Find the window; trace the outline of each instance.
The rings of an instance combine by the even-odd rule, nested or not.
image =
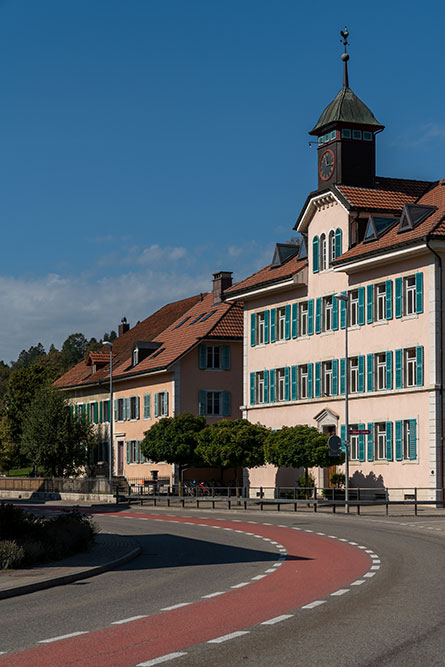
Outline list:
[[[206,315],[206,313],[202,313],[199,315],[194,319],[192,321],[190,324],[191,325],[197,322]]]
[[[349,452],[350,456],[350,460],[359,460],[359,436],[357,435],[350,434],[349,437],[350,448]],[[350,424],[349,427],[350,431],[353,430],[358,430],[359,426],[358,424]]]
[[[386,460],[386,422],[381,422],[376,424],[375,425],[375,449],[374,456],[375,460]]]
[[[264,382],[264,371],[260,371],[255,374],[255,403],[265,403]]]
[[[328,250],[329,266],[331,266],[333,261],[336,257],[335,246],[335,234],[334,230],[329,231],[328,242]]]
[[[136,439],[131,441],[128,441],[127,445],[128,449],[127,458],[127,462],[131,464],[140,463],[140,456],[139,443]]]
[[[265,311],[256,314],[256,345],[263,344],[265,343]]]
[[[376,317],[376,321],[384,321],[386,318],[386,285],[387,284],[384,283],[376,285],[376,311],[375,315]]]
[[[379,353],[375,355],[376,363],[376,390],[382,390],[386,389],[386,353]]]
[[[168,416],[168,392],[160,392],[155,395],[155,416],[160,417]]]
[[[221,396],[222,392],[216,391],[208,391],[206,401],[207,402],[206,407],[206,414],[210,416],[217,416],[221,415],[221,407],[222,403]]]
[[[144,397],[144,419],[150,419],[151,417],[151,394],[145,394]]]
[[[139,361],[139,352],[138,348],[136,348],[133,350],[132,357],[132,365],[134,366],[138,365]]]
[[[282,401],[286,400],[285,391],[285,368],[280,368],[276,370],[277,400]]]
[[[221,368],[221,350],[220,346],[216,346],[208,345],[207,348],[207,368],[217,369]]]
[[[277,308],[276,314],[277,320],[277,334],[276,339],[279,341],[285,340],[285,330],[286,316],[285,307]]]
[[[403,460],[410,460],[410,434],[411,436],[410,429],[410,420],[404,420],[403,423]]]
[[[352,130],[352,138],[356,140],[361,140],[362,138],[362,131],[360,130]]]
[[[103,400],[102,403],[102,422],[108,422],[110,421],[109,408],[109,400]]]
[[[95,422],[95,409],[94,409],[96,404],[93,402],[87,404],[87,415],[88,419],[91,423]]]
[[[176,325],[175,328],[178,328],[182,326],[186,321],[190,319],[190,316],[187,316]]]
[[[358,315],[359,307],[359,294],[358,290],[351,290],[349,297],[349,326],[357,326],[359,322],[359,313]]]
[[[320,271],[326,270],[327,266],[327,243],[326,236],[327,235],[323,234],[320,237]]]
[[[403,309],[404,315],[412,315],[416,313],[416,280],[415,276],[411,276],[404,279]]]
[[[308,336],[308,302],[304,302],[299,304],[299,327],[298,331],[300,336]]]
[[[299,388],[299,397],[302,399],[308,399],[308,368],[307,363],[303,365],[299,365],[298,368],[299,380],[298,384]]]
[[[331,331],[332,329],[333,300],[333,296],[323,297],[323,331]]]
[[[129,419],[134,420],[139,419],[139,397],[135,396],[131,397],[130,398],[130,412]]]
[[[368,131],[363,131],[363,140],[368,141],[372,141],[372,137],[373,137],[372,133]]]
[[[358,357],[350,357],[349,360],[349,369],[350,373],[349,382],[349,389],[350,393],[357,393],[359,390],[359,364]]]
[[[116,400],[116,421],[123,421],[124,419],[124,400],[125,399],[121,398]]]
[[[417,369],[416,348],[410,348],[404,350],[404,359],[405,377],[404,379],[406,387],[412,387],[416,386],[417,382]]]
[[[342,131],[342,138],[349,139],[351,138],[351,130],[346,128],[343,128]]]
[[[332,396],[332,361],[326,361],[328,362],[323,362],[322,367],[322,379],[323,387],[322,391],[324,396]]]

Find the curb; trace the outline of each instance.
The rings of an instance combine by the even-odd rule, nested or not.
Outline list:
[[[140,555],[143,550],[138,546],[117,559],[107,562],[101,565],[95,566],[81,572],[64,575],[50,579],[23,585],[7,590],[0,591],[0,600],[18,596],[70,583],[91,577],[112,569],[128,562]]]

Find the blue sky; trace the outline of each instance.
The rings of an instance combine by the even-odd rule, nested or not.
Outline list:
[[[285,0],[0,0],[0,147],[0,187],[3,245],[0,273],[0,359],[14,360],[21,349],[38,343],[59,345],[73,331],[99,337],[116,326],[123,315],[133,324],[167,302],[209,289],[212,272],[231,269],[238,280],[270,262],[275,242],[288,240],[307,193],[316,188],[316,151],[308,146],[308,132],[342,85],[340,30],[347,24],[350,32],[350,85],[387,128],[378,138],[377,171],[380,175],[434,180],[445,176],[443,157],[445,146],[445,87],[443,83],[443,2],[429,1],[427,14],[418,2],[333,2],[303,3]]]

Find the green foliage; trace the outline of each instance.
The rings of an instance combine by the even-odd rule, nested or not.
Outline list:
[[[142,454],[155,462],[164,461],[171,464],[175,463],[181,465],[199,465],[203,463],[196,454],[197,440],[198,433],[204,429],[206,425],[205,417],[193,415],[189,413],[183,413],[173,417],[166,417],[161,419],[147,431],[141,444]]]
[[[93,425],[88,420],[74,417],[66,400],[60,391],[50,388],[43,388],[37,394],[29,407],[25,412],[21,442],[21,449],[24,455],[46,474],[59,477],[76,475],[80,472],[80,468],[86,465],[88,460],[88,452],[96,443]]]
[[[64,341],[61,352],[64,364],[67,368],[74,366],[78,362],[83,359],[88,347],[88,341],[82,333],[76,333],[71,335]]]
[[[225,468],[250,467],[256,467],[264,464],[264,443],[269,430],[259,424],[253,424],[244,419],[232,420],[224,419],[207,427],[198,435],[198,442],[197,453],[207,465]]]
[[[306,477],[305,473],[298,478],[297,482],[299,487],[306,488],[313,488],[315,485],[315,480],[313,476],[311,474]]]
[[[335,473],[331,475],[330,479],[330,483],[334,485],[336,487],[340,489],[340,488],[344,487],[345,483],[345,474],[341,473]]]
[[[298,468],[325,467],[332,465],[332,460],[329,456],[329,450],[327,444],[328,440],[328,436],[319,432],[316,428],[303,425],[298,425],[291,427],[283,427],[277,431],[269,433],[265,446],[266,460],[273,465]],[[336,463],[342,463],[341,459],[336,459]]]
[[[16,568],[20,567],[25,557],[25,549],[12,540],[6,540],[4,541],[0,541],[0,570]]]

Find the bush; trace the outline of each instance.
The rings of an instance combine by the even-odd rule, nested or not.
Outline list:
[[[0,569],[8,569],[20,567],[24,559],[25,553],[23,547],[17,544],[17,542],[13,540],[4,540],[0,542]]]

